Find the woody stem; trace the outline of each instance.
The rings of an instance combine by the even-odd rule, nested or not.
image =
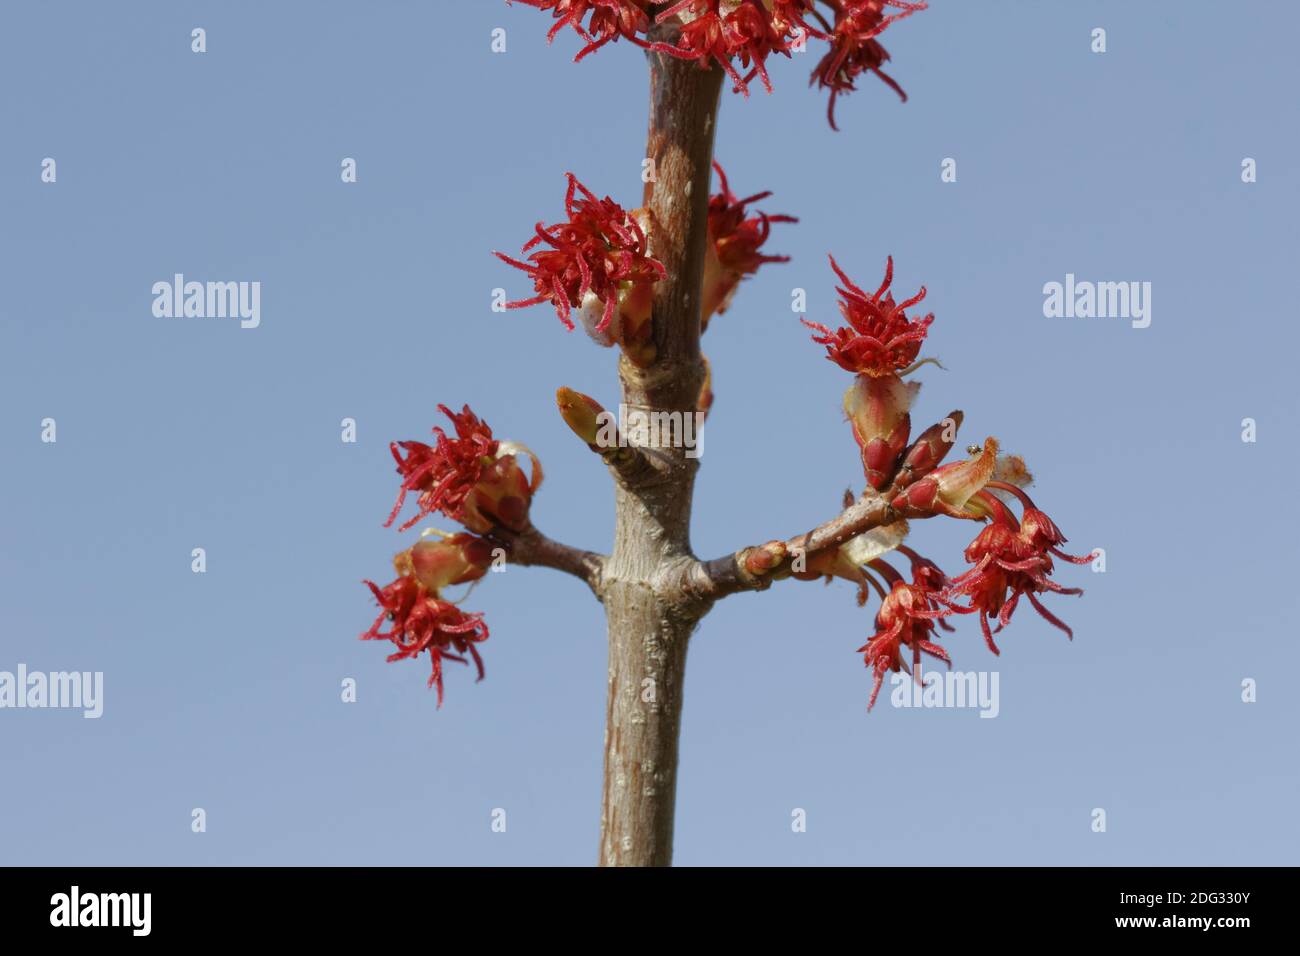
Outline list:
[[[790,569],[800,570],[796,562],[800,555],[806,559],[821,551],[840,546],[855,536],[897,520],[898,516],[889,505],[889,494],[868,493],[852,503],[839,515],[809,531],[782,542],[773,542],[784,557],[765,570],[755,571],[746,567],[746,557],[759,548],[745,548],[735,553],[703,562],[697,562],[685,568],[682,587],[699,598],[712,601],[739,592],[765,589],[777,577]]]
[[[663,449],[662,467],[616,475],[616,527],[614,548],[603,570],[601,587],[607,616],[609,647],[608,696],[599,864],[603,865],[662,866],[671,863],[679,736],[687,641],[710,604],[685,593],[677,584],[692,561],[688,532],[696,461],[685,457],[683,448]],[[722,78],[722,71],[650,51],[651,95],[647,158],[653,161],[654,176],[646,185],[645,204],[654,216],[653,252],[666,268],[667,277],[657,284],[652,321],[655,358],[648,367],[639,367],[624,358],[619,362],[623,402],[648,412],[694,411],[705,372],[699,349],[700,294],[707,229],[707,209],[714,128]]]
[[[577,577],[586,582],[599,598],[602,572],[606,560],[605,556],[557,542],[530,525],[521,532],[516,533],[500,528],[494,536],[500,539],[507,549],[509,563],[524,566],[538,566],[551,568]]]

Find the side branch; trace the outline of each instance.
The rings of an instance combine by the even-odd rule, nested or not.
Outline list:
[[[696,562],[685,570],[681,588],[690,597],[711,601],[734,593],[765,589],[777,578],[785,575],[799,556],[809,557],[826,549],[838,547],[860,534],[900,519],[891,506],[889,495],[865,494],[836,517],[807,532],[784,541],[773,541],[760,546],[744,548],[734,553],[703,562]]]
[[[586,582],[599,599],[602,595],[600,587],[606,559],[604,555],[566,545],[549,538],[530,524],[523,532],[515,533],[499,528],[493,535],[506,549],[508,562],[515,565],[548,567],[574,576]]]

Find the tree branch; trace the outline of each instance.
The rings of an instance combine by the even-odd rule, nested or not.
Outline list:
[[[598,443],[587,443],[590,450],[600,456],[615,478],[627,486],[643,485],[671,471],[673,466],[672,458],[657,449],[644,447],[628,441],[617,431],[612,445],[604,446]]]
[[[684,593],[696,599],[712,601],[731,594],[768,588],[775,578],[788,571],[798,554],[810,557],[820,551],[840,546],[861,533],[895,522],[900,517],[890,505],[889,494],[865,494],[845,509],[841,514],[809,531],[784,541],[773,541],[704,562],[695,562],[684,569],[680,586]]]
[[[622,433],[614,416],[593,398],[563,386],[556,391],[557,406],[564,421],[592,452],[600,456],[616,479],[629,487],[650,482],[655,476],[669,473],[674,465],[672,459],[654,449],[647,449],[627,440],[627,436]]]
[[[598,599],[602,599],[601,583],[606,559],[604,555],[572,547],[550,539],[530,524],[524,531],[517,533],[500,528],[493,532],[493,538],[500,541],[506,550],[508,562],[515,565],[548,567],[574,576],[586,582]]]

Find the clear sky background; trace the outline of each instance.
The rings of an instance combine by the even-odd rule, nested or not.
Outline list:
[[[452,664],[442,711],[425,685],[427,662],[385,664],[385,646],[356,640],[375,614],[361,577],[387,580],[391,555],[414,539],[380,527],[397,491],[387,441],[428,436],[437,403],[469,404],[502,435],[529,443],[548,471],[532,512],[539,528],[574,544],[605,551],[614,525],[608,476],[554,413],[557,385],[616,403],[615,354],[565,331],[546,308],[493,314],[492,289],[527,294],[523,277],[491,258],[560,213],[566,169],[631,207],[640,200],[647,92],[644,58],[624,42],[574,66],[575,39],[544,43],[549,20],[523,5],[436,2],[6,3],[0,32],[0,669],[104,671],[105,713],[0,710],[0,864],[589,864],[596,861],[606,669],[603,614],[582,584],[549,570],[513,568],[484,582],[467,603],[490,621],[484,682]],[[1036,472],[1035,495],[1080,550],[1106,548],[1107,573],[1064,567],[1057,576],[1088,594],[1049,602],[1076,630],[1072,644],[1024,606],[993,659],[969,618],[946,643],[959,670],[999,670],[1002,711],[865,709],[871,679],[856,651],[873,629],[849,586],[789,583],[717,605],[690,645],[679,780],[676,855],[678,864],[1276,864],[1297,862],[1296,436],[1297,64],[1300,11],[1285,3],[936,2],[885,35],[908,104],[870,78],[840,103],[838,135],[807,81],[816,53],[772,64],[775,95],[724,96],[716,147],[737,191],[775,190],[767,209],[797,215],[769,244],[794,262],[762,269],[705,336],[717,393],[697,488],[693,544],[703,557],[804,530],[836,513],[842,489],[863,479],[839,401],[849,377],[824,359],[790,310],[791,288],[806,288],[810,319],[836,318],[828,251],[869,288],[892,252],[901,293],[925,283],[936,318],[928,347],[948,368],[923,370],[917,429],[961,406],[964,444],[994,433]],[[151,285],[178,272],[196,279],[262,281],[262,326],[153,317]],[[1042,286],[1065,278],[1152,282],[1152,323],[1043,317]],[[954,573],[974,526],[918,523],[911,542]],[[358,159],[359,183],[340,182],[341,158]],[[39,181],[42,158],[57,159],[57,184]],[[357,419],[358,443],[340,442],[342,418]],[[207,29],[208,53],[190,52],[194,26]],[[1241,182],[1242,158],[1258,160],[1258,183]],[[1092,28],[1107,29],[1107,53],[1090,52]],[[206,548],[208,572],[190,572],[192,548]],[[39,440],[44,417],[57,419],[57,444]],[[944,157],[957,159],[958,182],[939,181]],[[493,28],[507,29],[507,53],[490,52]],[[345,677],[358,681],[357,703],[339,701]],[[207,811],[207,833],[190,832],[194,807]],[[1258,681],[1258,703],[1240,701],[1245,678]],[[1107,810],[1107,833],[1092,833],[1092,809]],[[807,833],[791,832],[792,809],[807,811]],[[491,832],[492,809],[507,810],[507,832]],[[1240,440],[1245,417],[1257,420],[1258,442]]]

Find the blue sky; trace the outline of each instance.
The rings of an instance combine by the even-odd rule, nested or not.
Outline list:
[[[482,583],[468,603],[491,623],[484,682],[452,669],[442,710],[424,687],[426,664],[385,664],[382,647],[355,640],[374,615],[361,577],[380,577],[408,537],[380,527],[396,490],[387,441],[427,436],[438,403],[471,405],[500,435],[527,442],[547,468],[532,514],[543,531],[603,551],[614,525],[608,477],[553,411],[557,385],[616,402],[614,355],[563,329],[547,309],[493,314],[492,289],[528,290],[489,250],[512,250],[562,206],[565,170],[632,207],[640,196],[647,93],[644,58],[624,42],[574,66],[572,37],[545,45],[546,18],[524,6],[463,2],[10,4],[0,16],[4,141],[0,154],[0,669],[103,671],[104,717],[54,710],[0,710],[0,864],[591,864],[596,858],[605,685],[604,618],[583,585],[547,570],[513,568]],[[1023,608],[993,659],[969,620],[946,642],[958,669],[1000,672],[1000,716],[983,721],[971,710],[865,709],[870,680],[857,654],[873,623],[846,585],[788,584],[721,602],[692,640],[686,686],[675,861],[680,864],[1277,864],[1297,861],[1296,647],[1294,382],[1297,177],[1295,10],[1280,4],[935,2],[884,37],[909,103],[869,80],[838,105],[839,134],[826,128],[824,96],[806,88],[812,58],[773,64],[774,95],[724,96],[716,147],[737,192],[775,191],[768,210],[798,215],[769,244],[794,261],[762,269],[704,338],[717,390],[697,490],[693,543],[702,557],[801,531],[830,516],[861,469],[838,403],[848,377],[824,359],[789,309],[791,289],[807,289],[809,319],[836,318],[828,252],[869,288],[892,253],[901,292],[926,284],[936,317],[927,348],[947,366],[922,370],[917,428],[961,406],[964,442],[993,435],[1030,461],[1037,498],[1079,549],[1106,548],[1107,573],[1061,569],[1086,595],[1052,603],[1076,631],[1073,643]],[[179,272],[196,279],[261,281],[262,325],[153,317],[151,286]],[[1152,283],[1152,324],[1043,316],[1043,285],[1077,278]],[[919,522],[910,543],[955,573],[972,527]],[[359,182],[340,182],[341,158],[357,159]],[[207,29],[207,53],[190,52],[192,28]],[[1107,53],[1090,52],[1092,28],[1107,29]],[[340,442],[342,418],[357,420],[358,442]],[[190,832],[192,808],[207,811],[207,833]],[[57,183],[40,182],[43,158],[57,160]],[[42,419],[57,420],[57,443],[40,441]],[[1244,157],[1257,160],[1258,182],[1240,181]],[[190,571],[194,547],[207,550],[207,573]],[[346,677],[358,681],[358,702],[339,701]],[[495,27],[507,30],[507,53],[490,52]],[[957,182],[939,181],[945,157],[957,160]],[[792,809],[807,811],[807,833],[791,832]],[[1257,681],[1258,702],[1241,702],[1242,680]],[[1107,810],[1107,832],[1091,831],[1093,808]],[[491,832],[493,809],[507,810],[507,832]]]

